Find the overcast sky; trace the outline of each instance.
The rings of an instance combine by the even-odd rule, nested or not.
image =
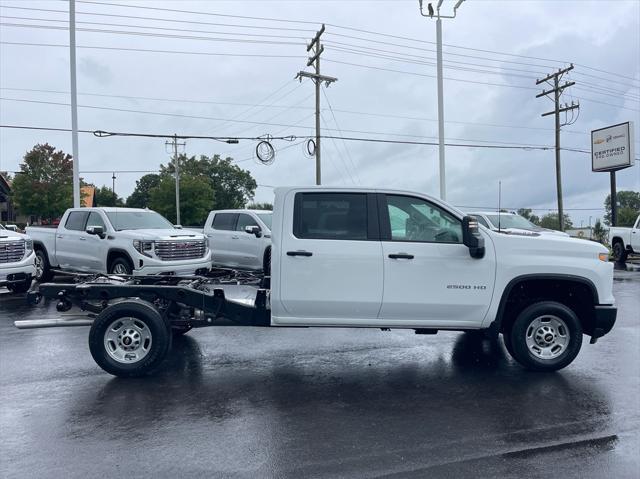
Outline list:
[[[321,98],[324,134],[429,142],[437,141],[437,99],[435,73],[435,21],[419,15],[418,1],[163,1],[127,2],[127,6],[77,1],[77,46],[102,48],[78,48],[79,128],[166,134],[231,136],[286,135],[313,135],[314,87],[308,80],[299,84],[293,76],[307,64],[305,42],[325,22],[322,73],[339,78]],[[536,99],[535,79],[573,62],[576,67],[565,79],[577,82],[563,95],[563,102],[580,101],[580,118],[562,131],[563,147],[589,150],[591,129],[628,121],[636,122],[636,157],[640,157],[640,1],[503,1],[467,0],[460,8],[456,19],[443,20],[445,51],[445,136],[449,143],[553,146],[553,117],[539,117],[553,106],[547,98]],[[67,1],[0,0],[0,97],[0,124],[70,128],[69,49],[45,45],[68,45]],[[499,179],[502,183],[502,203],[506,208],[527,207],[543,210],[556,207],[555,160],[554,151],[446,148],[448,201],[459,206],[496,207]],[[408,189],[439,195],[437,146],[323,140],[323,183],[329,185],[359,185]],[[111,185],[111,173],[87,173],[98,170],[116,171],[116,193],[126,198],[140,175],[119,170],[155,170],[169,159],[163,139],[80,136],[79,152],[81,175],[90,183]],[[269,167],[253,160],[254,141],[228,145],[209,140],[187,140],[185,153],[231,156],[258,180],[257,201],[272,201],[272,186],[314,184],[315,166],[299,139],[293,143],[274,141],[276,159]],[[590,154],[562,151],[564,204],[577,226],[603,214],[602,204],[609,190],[609,174],[591,172]],[[37,143],[46,142],[71,153],[71,133],[0,129],[0,170],[16,171],[25,152]],[[640,190],[640,161],[617,174],[619,189]],[[443,13],[451,14],[454,0],[444,0]],[[14,25],[41,25],[49,28],[29,28]],[[268,20],[264,18],[294,20],[301,23]],[[49,90],[61,93],[29,91],[18,89]],[[34,103],[8,99],[58,103]]]

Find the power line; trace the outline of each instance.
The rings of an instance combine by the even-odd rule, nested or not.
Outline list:
[[[76,14],[83,15],[104,17],[159,21],[160,22],[167,22],[187,24],[231,27],[238,28],[266,30],[270,30],[291,31],[309,33],[311,29],[285,27],[281,26],[276,27],[260,25],[249,25],[211,22],[177,19],[172,19],[153,17],[103,13],[80,11],[76,11]],[[0,5],[0,8],[14,9],[28,11],[36,11],[40,12],[68,14],[68,10],[59,10],[39,8],[10,6]]]
[[[208,52],[180,51],[170,50],[148,49],[121,47],[94,46],[84,45],[76,45],[76,48],[115,51],[124,51],[148,53],[176,54],[185,55],[223,56],[226,57],[249,57],[272,58],[294,58],[299,59],[304,57],[300,55],[283,55],[275,54],[253,53],[230,53]],[[35,43],[23,42],[18,42],[0,41],[0,44],[20,46],[59,47],[69,48],[68,44]]]
[[[162,34],[158,33],[116,30],[109,30],[90,28],[76,28],[76,31],[95,33],[125,35],[171,39],[205,41],[239,43],[258,44],[283,45],[289,45],[300,46],[304,42],[293,42],[269,40],[238,39],[200,36],[180,35]],[[34,25],[0,22],[0,26],[19,28],[28,28],[43,29],[63,31],[68,31],[68,27],[49,25]]]
[[[131,8],[192,14],[266,21],[315,25],[319,22],[273,18],[232,15],[207,12],[172,9],[98,2],[78,2],[82,3],[90,3],[103,6],[108,5],[125,8]],[[281,26],[275,27],[260,25],[249,25],[225,24],[153,17],[146,17],[90,12],[76,12],[80,14],[99,16],[104,16],[185,23],[260,29],[290,30],[294,31],[309,32],[311,29],[293,28]],[[566,61],[498,51],[450,44],[444,44],[445,47],[512,57],[530,59],[538,61],[547,61],[566,64]],[[329,23],[325,23],[330,27],[359,32],[381,37],[391,38],[420,43],[435,43],[426,40],[362,29]],[[575,65],[612,76],[626,79],[633,82],[639,82],[634,78],[573,62]],[[0,7],[31,11],[54,12],[67,14],[67,10],[58,10],[9,6],[0,6]],[[376,40],[330,32],[331,35],[351,38],[374,43],[386,43]],[[608,81],[616,81],[584,73],[579,74]],[[536,65],[530,63],[526,65],[548,68],[554,68],[547,65]],[[417,48],[412,46],[397,44],[404,48]],[[489,59],[493,61],[510,62],[503,59]],[[451,51],[444,54],[455,54]]]

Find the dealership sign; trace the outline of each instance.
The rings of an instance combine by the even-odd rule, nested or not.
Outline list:
[[[614,171],[632,166],[635,158],[634,151],[634,127],[633,122],[627,122],[592,131],[591,136],[592,171],[596,172],[605,171]]]

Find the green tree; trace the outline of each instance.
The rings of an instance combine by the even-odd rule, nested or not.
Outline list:
[[[592,232],[592,239],[603,244],[607,243],[607,233],[602,224],[599,218],[597,218],[594,226]]]
[[[266,202],[262,202],[264,203],[257,202],[259,203],[251,203],[247,205],[247,209],[260,210],[267,210],[272,211],[273,209],[273,204]]]
[[[72,175],[73,168],[71,155],[65,153],[48,144],[38,144],[25,154],[23,162],[20,166],[21,170],[15,177],[12,184],[13,196],[18,210],[23,214],[36,216],[50,221],[61,216],[66,209],[73,206],[73,198]]]
[[[521,208],[517,210],[518,215],[519,215],[527,219],[533,223],[538,225],[540,223],[540,219],[537,215],[533,214],[532,213],[532,209],[526,208]]]
[[[550,213],[541,217],[539,223],[540,227],[549,229],[560,230],[559,217],[558,213]],[[573,227],[573,224],[568,214],[565,213],[563,216],[565,229],[569,229]]]
[[[180,184],[181,224],[187,226],[203,225],[214,201],[214,192],[206,178],[189,175],[180,176]],[[166,217],[171,223],[176,223],[175,192],[175,180],[173,176],[163,174],[158,185],[150,190],[149,207]]]
[[[156,174],[146,174],[136,181],[136,186],[133,192],[126,200],[126,206],[133,208],[145,208],[149,206],[149,200],[152,189],[158,186],[160,182],[160,175]]]
[[[184,155],[179,156],[181,178],[189,175],[200,178],[206,178],[210,186],[215,193],[210,209],[227,209],[242,208],[253,199],[257,185],[255,180],[248,171],[240,168],[232,162],[232,158],[223,159],[217,154],[210,158],[202,154],[198,159],[194,156],[189,158]],[[161,164],[161,175],[174,175],[174,169],[173,162],[165,166]]]
[[[618,202],[617,215],[617,226],[628,227],[634,225],[636,219],[640,213],[640,192],[626,190],[616,192],[617,204]],[[604,218],[604,223],[611,226],[611,196],[609,193],[605,200],[605,208],[606,212]]]
[[[112,189],[107,186],[103,186],[101,187],[95,187],[95,201],[97,206],[102,207],[121,207],[125,205],[123,199],[113,194]]]

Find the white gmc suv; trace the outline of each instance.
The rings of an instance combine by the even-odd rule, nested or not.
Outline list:
[[[48,281],[56,269],[67,271],[105,273],[127,275],[146,275],[165,274],[192,275],[206,272],[211,266],[211,255],[204,236],[200,233],[178,229],[158,213],[145,209],[123,208],[80,208],[66,210],[57,229],[42,227],[28,227],[27,232],[33,239],[36,258],[36,280]]]
[[[0,286],[5,286],[11,291],[17,293],[23,293],[30,289],[32,279],[35,274],[33,242],[27,235],[22,234],[5,229],[1,224],[0,226]]]

